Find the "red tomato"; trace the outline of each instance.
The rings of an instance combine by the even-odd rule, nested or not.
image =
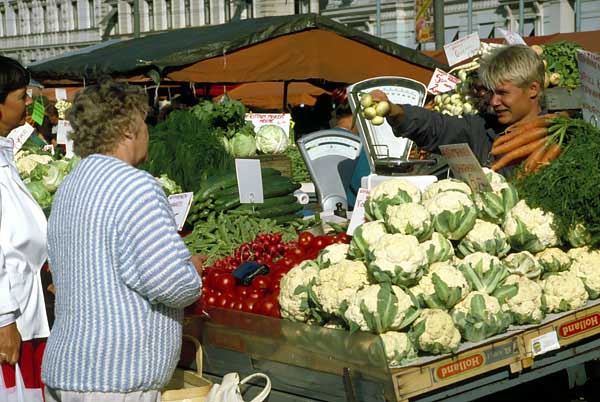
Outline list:
[[[230,292],[234,291],[236,284],[235,279],[230,273],[224,273],[220,275],[215,279],[214,287],[218,290],[224,293]]]
[[[295,260],[289,257],[284,257],[280,262],[281,266],[288,269],[294,267],[296,264]]]
[[[263,297],[264,292],[258,289],[251,289],[247,294],[247,299],[257,300]]]
[[[232,299],[228,297],[224,296],[219,296],[221,297],[218,297],[215,305],[216,307],[227,308],[231,308],[229,307],[232,301]]]
[[[296,249],[291,250],[286,253],[286,257],[288,257],[295,261],[299,262],[303,260],[304,258],[305,253],[305,249],[298,248],[294,248]]]
[[[237,293],[241,299],[245,299],[250,290],[249,287],[245,286],[241,286],[237,287]]]
[[[264,275],[258,275],[253,279],[252,284],[252,288],[262,290],[264,291],[270,287],[271,283],[271,282],[270,278]]]
[[[252,312],[254,307],[257,302],[257,300],[248,298],[249,299],[244,299],[242,302],[243,306],[242,307],[242,311],[247,312]]]
[[[334,237],[334,242],[337,243],[342,243],[346,244],[350,243],[351,239],[351,238],[348,234],[344,232],[339,232],[341,233],[337,233]]]
[[[207,297],[203,299],[203,303],[207,306],[215,306],[217,302],[217,297],[214,295],[208,295]]]
[[[315,239],[315,236],[311,233],[306,231],[301,233],[300,234],[298,241],[299,246],[303,249],[307,249],[311,247],[312,246]]]
[[[272,297],[266,297],[261,301],[258,312],[260,314],[279,318],[280,316],[279,304],[276,298]]]
[[[321,250],[333,243],[333,238],[329,236],[319,236],[315,238],[313,242],[313,248],[318,249],[316,250]]]

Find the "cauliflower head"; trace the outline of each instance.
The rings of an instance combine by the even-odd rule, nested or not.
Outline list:
[[[542,298],[542,302],[545,307],[546,312],[562,312],[577,309],[584,306],[588,300],[588,293],[583,282],[575,272],[568,271],[564,271],[553,275],[548,276],[542,283],[542,287],[543,293]]]
[[[504,230],[507,235],[512,248],[518,251],[528,251],[532,253],[537,253],[548,247],[553,247],[559,244],[559,240],[557,235],[552,227],[554,217],[552,213],[546,212],[539,208],[530,208],[524,200],[520,200],[507,214],[503,226]]]
[[[379,240],[383,235],[387,234],[386,228],[383,220],[378,220],[364,223],[356,228],[353,235],[348,252],[351,258],[365,260],[368,252]]]
[[[459,240],[470,231],[475,224],[477,214],[477,210],[470,196],[460,191],[445,191],[437,194],[431,199],[425,202],[425,207],[431,212],[434,229],[449,239],[454,240]]]
[[[323,269],[328,267],[332,264],[335,264],[345,260],[348,255],[349,249],[349,245],[341,243],[334,243],[324,248],[320,253],[318,258],[318,262],[319,266]]]
[[[442,262],[450,260],[455,256],[454,252],[454,248],[451,242],[445,237],[439,233],[433,232],[430,240],[428,240],[420,244],[421,249],[425,252],[429,263],[432,264],[436,262]]]
[[[336,264],[332,264],[329,268],[320,270],[317,276],[312,280],[309,289],[309,298],[317,308],[313,313],[318,315],[317,319],[323,318],[319,312],[334,316],[343,317],[343,313],[342,309],[358,290],[369,283],[368,278],[367,269],[363,262],[359,261],[342,260]]]
[[[428,263],[427,257],[419,246],[418,238],[410,235],[394,234],[386,234],[376,243],[370,254],[368,267],[371,275],[377,283],[386,282],[390,282],[397,285],[409,287],[416,284],[423,274],[423,270],[427,267]]]
[[[431,199],[436,195],[441,192],[450,191],[458,191],[464,193],[468,195],[472,195],[472,191],[470,187],[465,183],[459,180],[454,179],[450,178],[451,179],[446,179],[440,180],[429,185],[425,190],[422,197],[424,203],[425,202]]]
[[[22,179],[28,177],[35,167],[39,165],[44,165],[49,163],[53,161],[52,157],[48,155],[33,154],[29,153],[25,153],[25,151],[20,151],[17,155],[21,154],[23,156],[15,157],[15,162],[18,172]]]
[[[391,330],[399,330],[409,325],[417,318],[420,311],[413,302],[412,298],[399,287],[386,283],[375,285],[368,285],[357,292],[349,301],[348,306],[344,313],[344,317],[350,327],[351,331],[358,329],[379,334]]]
[[[594,250],[582,255],[574,261],[571,267],[571,271],[579,277],[584,284],[590,299],[597,299],[600,295],[600,251]]]
[[[389,366],[398,366],[417,359],[417,350],[407,334],[400,332],[390,331],[380,335],[383,345]]]
[[[419,350],[433,354],[451,353],[456,351],[460,344],[461,336],[453,321],[451,316],[445,311],[437,309],[424,309],[411,328],[409,335],[414,341],[415,345]]]
[[[462,255],[467,255],[478,251],[483,252],[500,257],[502,257],[508,253],[511,248],[506,235],[498,225],[478,219],[477,219],[474,226],[458,244],[458,248]]]
[[[393,205],[398,205],[410,202],[419,203],[421,200],[421,193],[419,189],[409,181],[404,179],[390,179],[382,182],[373,188],[370,193],[368,198],[365,203],[365,214],[368,220],[384,220],[388,206]]]
[[[394,205],[389,206],[386,211],[385,222],[387,228],[390,233],[397,233],[415,236],[420,242],[430,238],[433,231],[433,227],[430,214],[425,207],[417,203],[404,203],[406,204]]]
[[[587,245],[591,244],[592,238],[591,234],[586,226],[586,225],[579,223],[570,227],[567,234],[567,239],[570,245],[575,248],[587,246]]]
[[[461,262],[457,264],[458,268],[462,272],[470,286],[474,290],[484,292],[488,294],[492,294],[496,288],[500,286],[509,274],[506,266],[502,263],[498,257],[482,252],[476,252],[466,256]]]
[[[515,274],[525,276],[530,279],[539,279],[543,270],[542,266],[530,252],[526,251],[510,254],[503,259],[503,263],[507,268],[510,274]]]
[[[544,250],[536,254],[535,257],[542,267],[544,274],[553,273],[564,271],[568,270],[570,268],[572,261],[568,254],[558,248],[552,247]]]
[[[504,220],[506,213],[518,203],[518,193],[514,186],[508,183],[504,177],[488,168],[483,168],[485,174],[492,188],[492,191],[477,192],[473,197],[478,210],[478,215],[480,219],[497,224],[501,224]]]
[[[509,313],[503,311],[497,298],[489,295],[483,292],[475,291],[469,294],[465,299],[456,305],[452,311],[452,317],[462,336],[466,340],[472,342],[478,342],[500,333],[505,332],[511,323],[512,319]]]
[[[517,291],[511,296],[504,299],[503,309],[512,313],[513,322],[517,324],[537,324],[541,322],[545,315],[542,303],[542,287],[536,282],[523,276],[517,275],[511,275],[505,280],[505,285],[510,286],[514,285]]]
[[[421,278],[419,284],[411,289],[422,305],[424,304],[433,309],[437,309],[448,310],[469,294],[470,287],[462,273],[455,267],[447,263],[435,263],[431,265],[427,274]]]
[[[305,322],[310,318],[308,300],[308,288],[312,280],[318,276],[319,268],[315,261],[311,260],[307,260],[292,268],[280,281],[280,292],[278,298],[282,317],[294,321]]]

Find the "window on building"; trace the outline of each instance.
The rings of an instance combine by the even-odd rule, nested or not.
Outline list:
[[[254,14],[253,11],[254,9],[253,4],[253,0],[246,0],[246,18],[254,18]]]
[[[64,30],[64,21],[62,9],[62,4],[58,3],[56,4],[57,10],[58,21],[57,23],[59,32]]]
[[[6,13],[4,7],[5,6],[0,6],[0,37],[5,36],[7,36],[6,27]]]
[[[48,23],[47,8],[45,4],[44,3],[41,7],[42,17],[42,32],[48,32]]]
[[[171,0],[167,0],[165,1],[166,9],[166,15],[167,29],[171,29],[173,25],[172,22],[172,4]]]
[[[184,4],[185,22],[185,27],[189,27],[192,25],[191,22],[191,13],[190,0],[184,0]]]
[[[148,0],[147,2],[148,16],[148,30],[150,31],[154,31],[154,7],[153,0]]]
[[[211,21],[211,7],[210,0],[204,0],[203,5],[204,3],[204,21],[205,25],[210,25]]]
[[[15,33],[17,36],[21,34],[21,22],[18,8],[16,5],[14,9],[15,29]]]
[[[95,25],[95,13],[96,15],[94,0],[88,0],[88,22],[87,27],[92,29]]]
[[[301,14],[310,13],[311,11],[310,4],[310,0],[295,0],[294,3],[294,13],[297,14]]]
[[[78,30],[79,28],[79,16],[77,0],[76,0],[72,2],[72,8],[73,22],[72,26],[73,30]]]

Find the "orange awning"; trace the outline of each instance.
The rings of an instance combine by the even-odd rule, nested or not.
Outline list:
[[[264,109],[271,110],[276,109],[281,110],[283,106],[284,86],[284,82],[261,82],[257,83],[252,83],[242,84],[227,92],[229,98],[241,101],[249,109]],[[289,82],[287,90],[287,105],[295,106],[302,104],[313,106],[317,97],[322,94],[329,94],[329,92],[312,84],[304,82]],[[221,99],[222,95],[214,98],[213,100],[217,101]]]

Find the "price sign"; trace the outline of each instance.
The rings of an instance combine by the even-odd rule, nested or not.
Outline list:
[[[192,202],[193,196],[193,192],[188,192],[184,193],[173,194],[167,197],[174,214],[174,218],[179,232],[181,231],[187,218]]]
[[[26,123],[25,124],[14,129],[6,136],[13,141],[13,154],[15,154],[21,149],[23,145],[31,135],[33,133],[34,129],[30,124]]]
[[[352,235],[356,228],[361,225],[365,222],[365,213],[364,204],[367,199],[369,194],[369,190],[365,188],[360,188],[357,195],[354,207],[349,225],[347,231],[347,235]]]
[[[261,127],[265,125],[270,124],[276,125],[282,128],[289,137],[290,125],[291,117],[289,113],[247,113],[244,120],[252,122],[254,126],[256,132]]]
[[[60,144],[65,144],[67,143],[69,134],[72,132],[72,128],[69,121],[65,120],[60,120],[58,121],[57,132],[57,143]]]
[[[260,160],[256,159],[236,159],[235,162],[239,196],[241,203],[264,203],[263,193],[263,189],[261,167]]]
[[[67,100],[67,92],[65,88],[55,88],[55,97],[57,101],[62,100]]]
[[[462,142],[461,144],[441,145],[439,148],[442,154],[447,160],[450,168],[456,177],[467,183],[474,192],[488,191],[492,191],[491,186],[479,162],[473,153],[468,144]]]
[[[532,339],[531,342],[531,349],[534,356],[537,356],[548,352],[554,350],[560,349],[560,345],[556,331],[552,331]]]
[[[33,109],[32,118],[34,122],[40,125],[44,124],[43,123],[45,112],[45,108],[44,106],[39,99],[34,102]]]
[[[427,88],[428,92],[429,92],[435,95],[441,94],[455,89],[457,85],[461,80],[451,74],[447,73],[440,69],[436,68]]]
[[[524,40],[518,33],[506,30],[502,28],[498,28],[501,34],[509,45],[523,45],[527,46],[526,42]]]
[[[452,66],[472,57],[478,54],[480,49],[480,39],[478,33],[475,32],[444,46],[444,49],[449,65]]]
[[[600,127],[600,55],[582,50],[578,50],[577,57],[580,75],[582,92],[583,93],[582,110],[584,119],[597,127]]]

